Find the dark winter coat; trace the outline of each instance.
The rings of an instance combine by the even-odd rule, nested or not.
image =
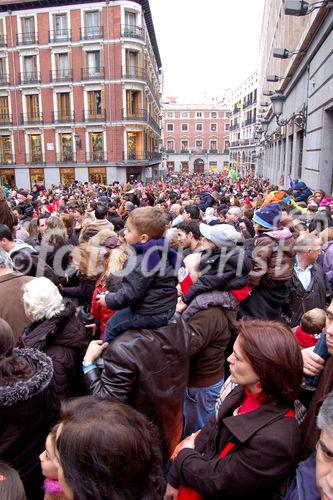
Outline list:
[[[191,330],[190,345],[190,363],[188,387],[207,387],[216,383],[224,377],[225,351],[230,339],[232,326],[236,319],[236,312],[224,309],[220,306],[215,305],[199,311],[186,321]]]
[[[96,283],[96,280],[90,279],[87,278],[80,273],[78,273],[79,283],[77,286],[73,286],[65,287],[61,290],[62,296],[72,299],[77,299],[80,306],[83,306],[88,312],[90,309],[93,295]]]
[[[49,387],[53,374],[52,361],[45,354],[33,349],[15,350],[19,356],[24,358],[33,369],[33,374],[26,381],[20,381],[13,385],[0,387],[0,420],[1,424],[0,459],[6,462],[18,471],[27,490],[31,491],[34,480],[35,495],[28,498],[39,499],[41,495],[38,491],[42,484],[42,477],[40,468],[39,455],[45,448],[45,439],[49,429],[49,422],[45,421],[45,409]]]
[[[44,352],[52,359],[54,370],[54,375],[51,384],[51,397],[50,404],[51,412],[56,418],[59,412],[61,400],[70,398],[76,395],[80,392],[81,386],[80,382],[82,369],[81,365],[84,354],[88,344],[83,326],[79,321],[75,314],[75,306],[69,301],[62,312],[52,318],[33,323],[26,328],[18,343],[18,347],[32,347]]]
[[[15,248],[9,252],[9,254],[13,262],[14,268],[17,271],[29,276],[38,277],[43,276],[51,280],[56,285],[60,282],[53,270],[44,260],[40,258],[39,253],[31,246],[25,243],[17,242]]]
[[[212,207],[215,202],[215,200],[211,195],[209,192],[205,192],[201,193],[201,200],[199,206],[200,210],[202,210],[203,212],[207,209],[206,208]]]
[[[293,328],[299,325],[301,317],[305,312],[314,308],[318,308],[325,309],[327,299],[331,297],[332,291],[325,274],[322,268],[318,264],[314,264],[311,270],[311,283],[306,291],[299,280],[295,271],[293,274],[288,284],[288,297],[284,306],[284,312],[287,316],[289,325]]]
[[[83,376],[90,393],[101,397],[126,403],[145,414],[157,427],[161,433],[161,445],[165,461],[168,459],[181,437],[183,425],[183,405],[184,393],[188,378],[189,356],[189,329],[177,313],[169,322],[167,326],[156,329],[129,330],[116,338],[105,352],[104,357],[104,368],[101,374],[97,368],[90,371]]]
[[[266,404],[251,412],[233,416],[233,411],[239,407],[245,395],[244,388],[238,385],[227,397],[220,408],[217,419],[211,419],[201,431],[195,442],[195,449],[184,448],[178,455],[171,467],[168,477],[168,482],[177,489],[182,484],[189,486],[198,492],[207,500],[251,499],[262,500],[270,500],[283,481],[297,464],[301,443],[300,432],[295,418],[284,416],[289,409],[287,405],[276,403]],[[218,459],[218,456],[229,442],[236,444],[226,457]]]
[[[162,261],[161,272],[158,268],[155,272],[144,272],[146,265],[146,260],[143,253],[137,253],[129,257],[126,262],[124,270],[124,276],[121,288],[115,293],[110,293],[105,296],[107,306],[112,310],[120,310],[129,307],[138,314],[147,315],[156,315],[171,311],[175,311],[177,302],[177,291],[176,287],[178,282],[177,274],[169,259],[166,259],[164,270],[164,264]],[[129,272],[126,272],[128,269],[133,269]]]
[[[236,247],[226,254],[219,248],[210,252],[203,252],[200,262],[199,270],[203,271],[207,270],[191,287],[188,293],[183,297],[183,301],[188,304],[197,296],[203,293],[215,290],[225,291],[242,288],[247,285],[249,278],[249,274],[252,268],[253,264],[250,254],[241,248]],[[237,268],[240,261],[242,266]]]
[[[306,202],[308,198],[312,195],[312,191],[308,188],[304,182],[297,182],[293,187],[294,190],[297,191],[297,195],[295,199],[296,203],[303,201]]]

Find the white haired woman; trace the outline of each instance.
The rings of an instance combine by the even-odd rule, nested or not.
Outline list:
[[[87,345],[84,328],[76,316],[74,303],[67,301],[65,302],[58,289],[50,280],[44,277],[40,277],[31,281],[24,286],[23,300],[26,313],[31,320],[31,324],[25,329],[18,343],[18,347],[24,347],[35,348],[46,353],[52,360],[54,368],[54,374],[51,384],[51,395],[50,408],[55,422],[57,420],[61,401],[78,394],[81,386],[81,364]]]

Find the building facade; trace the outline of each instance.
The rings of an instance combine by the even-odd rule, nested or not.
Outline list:
[[[298,17],[285,14],[283,0],[266,0],[262,28],[260,51],[261,61],[260,65],[258,91],[261,99],[269,99],[262,94],[272,92],[282,94],[284,100],[281,114],[278,121],[273,113],[273,106],[269,107],[264,117],[268,124],[268,131],[262,134],[259,149],[260,168],[263,174],[271,179],[274,184],[287,187],[289,183],[289,176],[303,180],[312,189],[322,188],[328,193],[332,193],[333,149],[333,8],[321,7],[304,16]],[[273,49],[287,49],[286,59],[273,57]],[[267,81],[267,76],[276,77],[274,82]]]
[[[257,96],[258,72],[255,72],[230,93],[230,101],[232,112],[230,128],[230,161],[232,168],[236,170],[241,176],[256,174],[256,146],[254,136],[255,126],[257,119]]]
[[[76,180],[109,183],[153,176],[157,171],[160,160],[160,73],[161,63],[148,0],[71,2],[59,0],[0,1],[0,183],[28,187],[39,181],[47,185],[69,184]]]
[[[196,173],[220,172],[229,166],[229,127],[230,123],[229,112],[225,104],[213,101],[207,104],[183,104],[177,103],[176,99],[168,99],[163,105],[163,145],[165,153],[164,166],[169,173],[175,172]]]

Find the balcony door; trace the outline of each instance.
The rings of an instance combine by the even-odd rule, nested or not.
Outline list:
[[[33,163],[41,163],[42,161],[42,152],[41,135],[39,134],[32,134],[29,136],[30,156],[30,161]]]
[[[60,135],[59,133],[60,145],[60,160],[63,162],[69,161],[73,161],[73,147],[72,134],[68,133],[61,133]]]
[[[99,89],[98,91],[88,91],[87,95],[88,97],[88,116],[90,119],[101,118],[102,116],[102,93]]]
[[[39,101],[39,95],[37,94],[32,94],[26,96],[27,119],[29,122],[34,121],[38,122],[40,118]]]
[[[126,51],[126,76],[129,77],[133,77],[140,76],[137,69],[138,67],[138,52],[132,51]]]
[[[60,80],[65,80],[68,78],[69,74],[69,58],[68,53],[58,53],[60,54],[56,54],[56,60],[55,58],[56,63],[57,77]]]
[[[25,56],[24,55],[23,60],[24,79],[28,81],[34,81],[37,77],[37,60],[36,56]]]
[[[67,15],[65,14],[58,14],[54,16],[54,25],[55,39],[58,40],[67,40],[68,36],[68,32]]]
[[[22,24],[21,22],[22,32],[22,42],[26,44],[31,44],[35,43],[35,26],[34,17],[32,16],[28,17],[22,18]]]
[[[0,96],[0,122],[5,123],[9,122],[9,103],[8,96]]]
[[[62,92],[57,94],[58,114],[58,119],[63,120],[69,120],[70,118],[71,113],[70,106],[70,96],[69,92]]]
[[[140,91],[136,91],[128,90],[126,92],[126,104],[127,108],[126,109],[128,118],[129,117],[139,117],[138,115],[140,107]]]
[[[93,11],[89,12],[85,12],[85,37],[86,39],[99,37],[100,33],[100,18],[99,11]]]
[[[0,162],[4,164],[7,164],[12,163],[11,150],[11,142],[9,134],[7,137],[7,135],[5,136],[0,136]]]
[[[94,132],[90,133],[90,157],[91,161],[99,161],[103,160],[104,156],[103,137],[103,133],[101,132]]]
[[[100,69],[101,71],[100,64],[100,51],[90,51],[88,52],[87,53],[87,70],[89,77],[93,77],[95,76],[100,77]]]

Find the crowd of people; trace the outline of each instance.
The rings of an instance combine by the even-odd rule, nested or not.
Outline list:
[[[0,191],[0,499],[17,500],[159,500],[244,499],[333,500],[333,272],[333,198],[321,190],[313,192],[302,181],[290,179],[289,189],[270,185],[268,178],[237,178],[224,174],[199,175],[181,174],[149,183],[113,184],[109,186],[76,182],[69,186],[35,186],[30,190],[2,187]]]

